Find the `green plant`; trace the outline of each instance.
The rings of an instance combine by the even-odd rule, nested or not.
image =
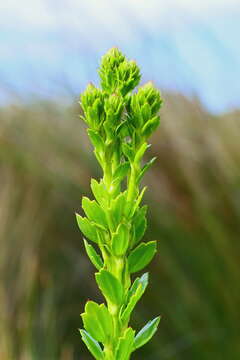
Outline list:
[[[140,70],[134,61],[128,61],[117,48],[113,48],[103,57],[99,71],[102,89],[97,88],[90,84],[81,96],[81,104],[84,114],[82,118],[89,127],[87,131],[94,148],[94,152],[103,172],[103,177],[99,182],[92,179],[91,188],[96,201],[83,196],[82,205],[86,218],[76,214],[79,227],[84,236],[99,247],[101,255],[97,253],[93,245],[84,240],[86,251],[91,261],[97,269],[96,278],[97,283],[106,301],[106,305],[88,301],[85,307],[85,311],[82,315],[85,330],[80,330],[82,338],[92,355],[99,360],[128,360],[132,352],[139,348],[149,341],[156,331],[160,317],[148,322],[138,334],[128,325],[132,311],[146,289],[148,282],[148,273],[138,277],[131,284],[131,275],[143,269],[152,259],[156,251],[156,241],[141,242],[147,226],[146,217],[147,206],[141,206],[142,200],[146,187],[140,190],[140,183],[144,174],[154,162],[154,158],[142,166],[142,159],[149,146],[147,139],[158,127],[160,119],[158,113],[162,103],[159,93],[150,82],[139,88],[136,93],[131,93],[140,81]]]

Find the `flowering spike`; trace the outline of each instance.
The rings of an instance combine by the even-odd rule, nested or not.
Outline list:
[[[102,177],[101,181],[91,180],[91,188],[96,200],[91,200],[85,197],[82,202],[85,218],[77,214],[77,222],[83,234],[93,245],[84,240],[85,247],[90,260],[97,269],[96,278],[97,283],[106,301],[106,305],[88,302],[82,315],[85,329],[81,331],[82,338],[89,350],[96,359],[107,360],[129,360],[132,352],[146,343],[155,334],[159,322],[159,318],[149,321],[138,334],[129,326],[130,316],[136,305],[146,289],[149,277],[145,274],[140,278],[136,278],[132,285],[131,275],[146,266],[152,259],[156,251],[156,241],[141,242],[147,226],[146,217],[146,206],[140,205],[146,188],[140,189],[140,181],[145,173],[153,163],[155,157],[143,166],[142,159],[149,146],[147,141],[152,132],[158,127],[160,118],[158,112],[162,104],[162,100],[158,90],[150,83],[145,84],[133,95],[132,90],[137,86],[140,80],[140,70],[134,61],[130,61],[116,48],[112,48],[102,59],[99,71],[101,82],[101,89],[97,89],[94,85],[89,84],[81,96],[81,104],[84,114],[83,118],[89,127],[87,131],[94,148],[95,155],[102,169]],[[100,254],[95,250],[94,246],[99,246]]]

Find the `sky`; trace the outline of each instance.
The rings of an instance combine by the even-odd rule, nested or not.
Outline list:
[[[0,4],[0,51],[1,55],[0,76],[0,102],[29,99],[33,97],[52,98],[70,98],[80,93],[89,81],[97,82],[97,68],[101,57],[111,46],[117,46],[130,58],[134,58],[141,67],[143,81],[152,80],[163,90],[180,92],[189,96],[197,96],[210,111],[218,113],[228,111],[240,106],[240,49],[239,45],[240,27],[240,0],[202,0],[198,2],[191,0],[117,0],[57,0],[8,0]]]

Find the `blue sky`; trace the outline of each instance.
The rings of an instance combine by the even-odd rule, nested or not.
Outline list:
[[[88,0],[84,1],[76,0],[33,0],[9,0],[0,5],[0,43],[1,55],[0,78],[0,98],[2,102],[18,98],[27,99],[32,96],[50,97],[55,99],[60,96],[68,98],[79,93],[89,81],[97,82],[96,70],[101,55],[111,46],[118,46],[130,57],[136,59],[142,69],[143,81],[151,79],[162,89],[182,92],[187,95],[197,95],[208,109],[214,112],[224,112],[240,106],[240,48],[239,44],[240,28],[240,2],[235,0],[203,0],[199,3],[193,0],[172,0],[167,1],[149,0]]]

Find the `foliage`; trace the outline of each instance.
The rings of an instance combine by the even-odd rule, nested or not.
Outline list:
[[[98,360],[129,360],[132,352],[149,341],[156,331],[160,318],[150,321],[135,337],[135,333],[129,325],[130,316],[135,306],[145,290],[148,282],[148,275],[143,276],[144,280],[137,278],[131,286],[131,275],[143,269],[152,259],[156,251],[156,240],[145,243],[141,241],[146,229],[146,206],[140,205],[146,188],[140,189],[140,181],[147,168],[152,164],[153,159],[143,166],[142,161],[144,155],[149,146],[147,142],[148,138],[158,127],[160,119],[158,114],[162,101],[159,93],[150,82],[133,94],[132,92],[140,80],[140,71],[135,62],[127,60],[118,49],[114,48],[103,56],[99,72],[101,80],[101,90],[90,84],[81,96],[81,105],[85,115],[81,117],[88,125],[88,134],[94,148],[94,152],[104,174],[101,180],[91,180],[91,188],[96,201],[83,196],[82,205],[86,218],[77,214],[77,223],[84,236],[94,243],[98,245],[101,255],[96,252],[93,246],[84,240],[87,253],[91,261],[97,269],[96,278],[97,283],[106,301],[107,306],[90,301],[86,305],[82,317],[85,330],[81,330],[82,338],[92,355]]]

